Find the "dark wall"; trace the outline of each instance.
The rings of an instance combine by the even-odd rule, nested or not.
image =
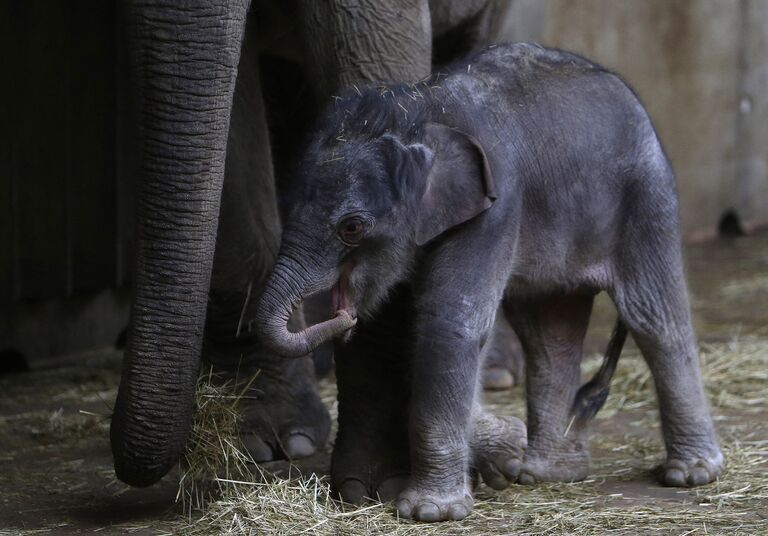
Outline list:
[[[117,183],[118,91],[116,17],[114,2],[99,0],[1,0],[0,5],[0,46],[2,119],[0,129],[0,352],[11,347],[34,354],[61,353],[114,342],[114,329],[102,330],[103,324],[119,324],[125,321],[125,304],[98,308],[101,318],[88,318],[91,300],[104,300],[103,291],[125,285],[126,250],[132,230],[128,229],[129,197],[124,186]],[[41,345],[28,339],[35,336],[35,324],[39,324],[37,336],[60,342]],[[67,318],[58,319],[57,314],[39,315],[37,323],[31,311],[58,311]],[[80,342],[71,339],[72,332],[80,333]],[[68,330],[56,337],[55,330]],[[73,327],[79,320],[84,327]]]

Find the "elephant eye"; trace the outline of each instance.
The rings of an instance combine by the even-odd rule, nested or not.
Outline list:
[[[340,222],[337,229],[338,235],[342,242],[351,246],[358,245],[370,227],[365,220],[358,216],[353,216],[344,219]]]

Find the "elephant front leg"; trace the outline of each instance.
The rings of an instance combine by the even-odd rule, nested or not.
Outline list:
[[[664,241],[653,250],[658,253],[655,269],[649,271],[654,277],[633,270],[625,269],[613,295],[618,310],[629,328],[651,371],[656,389],[667,458],[662,470],[661,480],[667,486],[699,486],[714,481],[723,470],[724,458],[719,447],[702,380],[698,356],[698,349],[690,317],[690,310],[678,243],[664,237]]]
[[[473,504],[468,474],[470,458],[469,436],[472,432],[472,419],[478,381],[479,354],[483,336],[491,325],[493,311],[486,322],[471,315],[473,323],[482,324],[479,328],[453,319],[468,318],[456,311],[447,314],[444,307],[439,317],[422,315],[417,324],[419,330],[412,366],[412,397],[409,435],[411,443],[411,481],[409,487],[398,497],[397,508],[402,517],[423,521],[461,520],[471,512]]]
[[[537,482],[569,482],[583,480],[587,476],[589,468],[589,439],[586,424],[572,421],[570,414],[575,395],[579,388],[582,345],[590,317],[593,299],[593,295],[560,295],[526,301],[505,300],[505,310],[513,327],[520,337],[526,359],[528,419],[528,444],[518,478],[519,484],[533,484]]]

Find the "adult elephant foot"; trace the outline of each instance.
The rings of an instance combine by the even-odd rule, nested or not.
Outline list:
[[[314,366],[311,357],[291,360],[271,356],[267,358],[253,359],[235,366],[223,366],[219,363],[214,364],[214,369],[224,381],[236,381],[235,391],[241,396],[239,407],[241,417],[240,437],[248,455],[257,463],[283,459],[292,460],[311,456],[325,445],[330,431],[330,415],[319,396],[314,379]]]
[[[314,366],[310,356],[299,360],[287,362],[278,368],[261,367],[241,402],[242,420],[240,434],[244,447],[255,462],[264,462],[279,459],[296,459],[310,456],[325,445],[330,431],[330,417],[327,409],[320,399],[314,380]]]
[[[515,417],[499,417],[484,413],[475,419],[475,426],[472,439],[470,443],[472,454],[472,466],[470,471],[474,479],[479,475],[487,485],[496,490],[504,489],[517,480],[523,463],[523,456],[527,441],[527,434],[525,424],[519,419]]]

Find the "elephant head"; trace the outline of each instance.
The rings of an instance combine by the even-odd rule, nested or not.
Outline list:
[[[273,271],[268,280],[257,311],[257,323],[261,339],[276,352],[287,357],[300,357],[330,338],[346,334],[354,326],[357,315],[368,316],[374,313],[392,288],[409,277],[421,247],[445,232],[473,219],[491,206],[494,196],[489,166],[482,148],[474,138],[444,125],[417,118],[403,119],[402,110],[377,90],[366,89],[358,96],[359,88],[349,97],[336,102],[335,109],[317,131],[296,174],[280,251]],[[298,332],[289,331],[286,323],[294,310],[307,296],[331,288],[335,317]]]

